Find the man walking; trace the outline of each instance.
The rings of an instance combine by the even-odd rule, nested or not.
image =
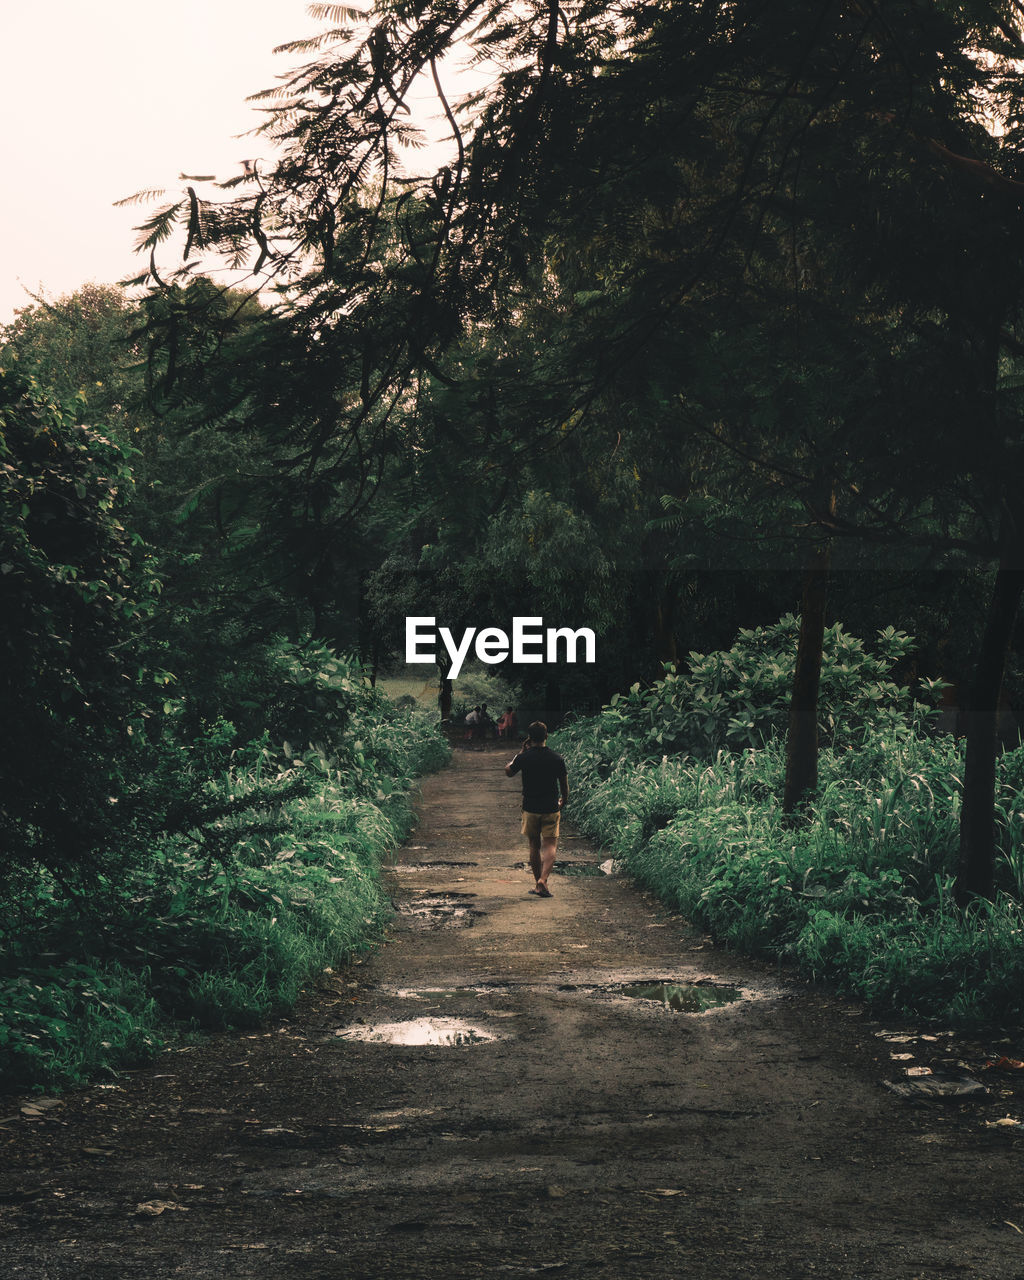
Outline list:
[[[548,731],[544,722],[536,721],[529,725],[529,736],[520,751],[505,767],[505,774],[510,777],[522,772],[522,834],[528,838],[530,854],[530,867],[537,885],[529,892],[541,897],[552,897],[547,881],[555,861],[561,810],[568,801],[567,771],[564,759],[546,745]]]

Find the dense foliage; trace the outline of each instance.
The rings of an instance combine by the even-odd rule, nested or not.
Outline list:
[[[822,752],[819,786],[800,824],[787,821],[778,802],[785,757],[781,738],[767,731],[755,747],[736,744],[738,725],[731,697],[705,691],[708,670],[727,674],[732,698],[757,685],[770,651],[793,622],[785,619],[776,627],[744,635],[732,651],[696,657],[694,676],[671,678],[642,695],[639,691],[562,730],[555,744],[566,756],[573,781],[572,817],[617,856],[637,879],[730,946],[791,960],[811,976],[827,978],[886,1009],[964,1023],[1021,1018],[1024,969],[1024,820],[1021,813],[1024,748],[1002,754],[996,792],[1000,853],[995,900],[960,909],[953,897],[963,783],[963,744],[930,730],[931,712],[891,680],[856,639],[832,628],[828,682],[840,697],[822,704],[822,730],[835,723],[830,745]],[[690,694],[703,702],[693,754],[663,754],[657,737],[681,721]],[[909,641],[889,631],[880,637],[880,649],[896,659]],[[851,712],[836,724],[835,712]]]
[[[134,483],[127,449],[80,420],[82,401],[58,402],[29,375],[0,371],[0,650],[0,715],[8,735],[0,769],[0,842],[4,850],[0,881],[36,863],[67,877],[98,860],[116,819],[111,808],[119,792],[119,763],[136,754],[132,734],[138,735],[155,699],[153,688],[166,677],[146,667],[140,627],[152,613],[159,586],[146,551],[125,523]]]
[[[627,694],[615,696],[595,721],[595,731],[628,743],[642,759],[654,753],[684,753],[711,759],[719,749],[734,751],[750,746],[761,746],[785,732],[793,681],[799,619],[789,613],[772,626],[741,630],[731,650],[689,655],[686,675],[668,672],[663,679],[644,689],[636,682]],[[837,623],[826,630],[818,710],[820,741],[837,749],[850,746],[870,732],[904,733],[915,706],[910,691],[892,680],[893,668],[913,650],[911,638],[889,626],[877,635],[874,653]]]
[[[380,865],[404,835],[412,819],[409,794],[415,775],[439,766],[448,753],[441,737],[420,714],[402,711],[366,686],[358,669],[310,645],[277,650],[277,698],[260,739],[245,742],[225,720],[209,728],[204,742],[182,742],[171,759],[161,760],[165,782],[179,797],[186,777],[194,783],[196,800],[179,829],[148,832],[120,862],[117,875],[92,880],[87,894],[69,895],[54,876],[42,871],[7,898],[0,947],[0,1076],[5,1090],[33,1083],[57,1086],[141,1059],[182,1028],[251,1025],[290,1006],[305,983],[374,940],[389,912],[379,881]]]
[[[443,761],[447,749],[431,722],[372,691],[357,659],[343,659],[308,632],[309,614],[296,613],[269,572],[260,522],[238,515],[261,495],[258,473],[242,476],[242,449],[200,428],[177,434],[139,366],[137,336],[143,314],[117,290],[89,288],[72,298],[23,310],[0,346],[0,709],[9,734],[0,770],[0,898],[0,1088],[57,1087],[141,1058],[184,1028],[250,1025],[291,1004],[304,983],[376,938],[387,912],[379,883],[380,863],[408,829],[412,779]],[[246,610],[225,607],[244,596]]]

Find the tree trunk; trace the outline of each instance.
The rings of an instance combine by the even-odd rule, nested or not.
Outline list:
[[[670,663],[675,667],[678,659],[677,647],[672,618],[672,602],[659,601],[656,606],[655,625],[655,641],[657,657],[660,664]]]
[[[826,539],[813,554],[804,575],[802,593],[800,627],[786,748],[786,772],[782,812],[792,814],[805,796],[816,788],[818,775],[818,696],[822,663],[825,610],[831,550],[830,542]]]
[[[966,712],[966,750],[963,800],[960,823],[960,845],[957,896],[962,905],[974,896],[990,898],[994,890],[995,850],[994,797],[999,698],[1015,620],[1024,585],[1024,569],[1010,565],[1004,556],[997,571],[984,632],[979,649]]]
[[[550,681],[546,683],[545,696],[545,721],[552,732],[560,722],[562,711],[561,686],[557,681]]]
[[[445,676],[441,676],[438,696],[440,719],[443,723],[450,720],[452,707],[452,681]]]

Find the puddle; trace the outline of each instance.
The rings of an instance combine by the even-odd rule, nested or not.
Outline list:
[[[336,1038],[365,1042],[406,1046],[429,1046],[454,1047],[495,1041],[502,1037],[462,1020],[454,1018],[420,1018],[412,1020],[368,1026],[358,1026],[334,1032]]]
[[[395,864],[385,864],[388,871],[405,872],[411,872],[435,869],[470,868],[477,867],[478,863],[474,861],[457,861],[440,860],[436,861],[422,861],[413,863]]]
[[[466,987],[466,988],[430,989],[410,989],[400,988],[394,991],[395,997],[403,999],[418,1000],[425,999],[436,1000],[463,997],[478,997],[493,994],[494,989]]]
[[[601,863],[578,861],[556,860],[553,866],[554,873],[571,876],[584,876],[619,875],[622,870],[622,863],[617,860],[609,859]],[[527,870],[528,863],[520,861],[512,865],[512,869],[519,870]]]
[[[935,1099],[959,1101],[965,1099],[977,1099],[989,1097],[989,1091],[981,1082],[965,1076],[956,1076],[931,1072],[926,1076],[895,1082],[882,1082],[885,1088],[901,1097],[909,1099]]]
[[[738,988],[705,984],[664,982],[626,985],[618,989],[621,994],[633,998],[644,999],[661,1003],[665,1008],[684,1013],[700,1013],[741,1000],[744,994]]]
[[[485,912],[469,905],[469,900],[476,896],[470,893],[427,893],[418,895],[410,901],[401,905],[400,914],[409,928],[450,928],[471,927],[478,916],[484,916]]]

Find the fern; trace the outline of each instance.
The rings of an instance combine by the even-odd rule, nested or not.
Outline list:
[[[273,50],[274,54],[281,53],[293,54],[297,53],[318,52],[327,44],[348,42],[352,37],[353,33],[349,28],[333,28],[313,37],[295,40],[276,46]]]
[[[166,188],[155,188],[142,190],[113,203],[113,207],[125,207],[142,204],[148,204],[157,199],[166,196],[167,192]]]
[[[146,222],[136,228],[141,234],[136,243],[136,250],[152,249],[170,237],[180,216],[184,202],[178,201],[159,210]]]
[[[288,83],[263,90],[247,96],[245,100],[249,102],[254,102],[270,100],[290,99],[294,97],[293,81],[289,79]]]
[[[314,3],[307,6],[307,13],[317,21],[325,21],[337,24],[348,22],[360,22],[365,18],[365,14],[359,9],[345,5]]]

